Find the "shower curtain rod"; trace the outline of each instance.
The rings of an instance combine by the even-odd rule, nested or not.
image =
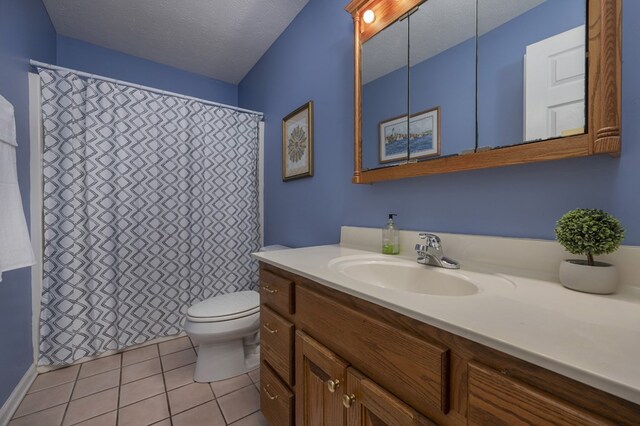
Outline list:
[[[263,118],[265,113],[241,108],[233,106],[214,102],[181,94],[173,92],[161,90],[156,88],[150,87],[115,79],[93,74],[45,63],[34,60],[30,60],[30,64],[31,66],[44,68],[52,70],[66,71],[74,73],[81,77],[96,79],[126,86],[140,89],[155,93],[199,102],[204,104],[226,108],[241,112],[255,114]]]

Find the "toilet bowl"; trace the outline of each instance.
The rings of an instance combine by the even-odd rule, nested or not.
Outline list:
[[[208,382],[222,380],[245,373],[259,366],[259,329],[260,325],[259,310],[260,299],[258,293],[254,291],[242,291],[218,296],[197,303],[188,308],[185,324],[185,332],[199,343],[198,353],[194,378],[195,382]],[[275,251],[289,248],[280,245],[263,247],[260,251]]]
[[[214,297],[195,304],[188,309],[185,325],[185,332],[199,344],[194,380],[198,382],[208,382],[222,380],[245,373],[257,367],[259,363],[259,294],[254,291],[243,291]]]

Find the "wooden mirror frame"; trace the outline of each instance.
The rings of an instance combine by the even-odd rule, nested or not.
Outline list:
[[[421,176],[570,158],[606,154],[616,157],[621,153],[621,22],[622,0],[587,0],[587,28],[586,133],[578,135],[493,149],[491,150],[363,171],[362,160],[361,50],[362,44],[425,0],[352,0],[345,8],[352,16],[354,23],[354,174],[351,182],[359,184]],[[362,14],[367,10],[372,10],[376,17],[374,22],[367,24],[362,23]]]

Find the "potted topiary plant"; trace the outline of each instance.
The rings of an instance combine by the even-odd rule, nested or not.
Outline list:
[[[564,260],[560,266],[560,281],[567,288],[584,292],[602,294],[609,294],[615,292],[618,282],[618,273],[615,266],[607,263],[594,261],[594,256],[611,253],[617,250],[624,236],[624,229],[617,219],[604,211],[597,209],[575,209],[565,214],[556,224],[555,232],[557,240],[568,251],[573,254],[586,256],[586,259],[576,259]]]

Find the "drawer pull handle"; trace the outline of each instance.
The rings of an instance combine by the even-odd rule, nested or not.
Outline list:
[[[276,289],[271,289],[267,286],[262,287],[262,289],[270,294],[275,294],[279,291]]]
[[[278,329],[272,329],[269,327],[270,325],[269,323],[265,323],[263,326],[264,329],[271,334],[274,334],[278,332]]]
[[[335,392],[337,388],[339,388],[341,383],[339,379],[331,380],[327,380],[327,384],[328,390],[332,393],[334,393]]]
[[[352,406],[356,399],[355,395],[351,394],[351,395],[344,394],[342,398],[342,402],[344,407],[346,408],[350,408]]]
[[[267,387],[263,387],[263,389],[269,400],[276,400],[278,397],[277,393],[275,396],[270,393],[269,390],[269,385],[265,386]]]

